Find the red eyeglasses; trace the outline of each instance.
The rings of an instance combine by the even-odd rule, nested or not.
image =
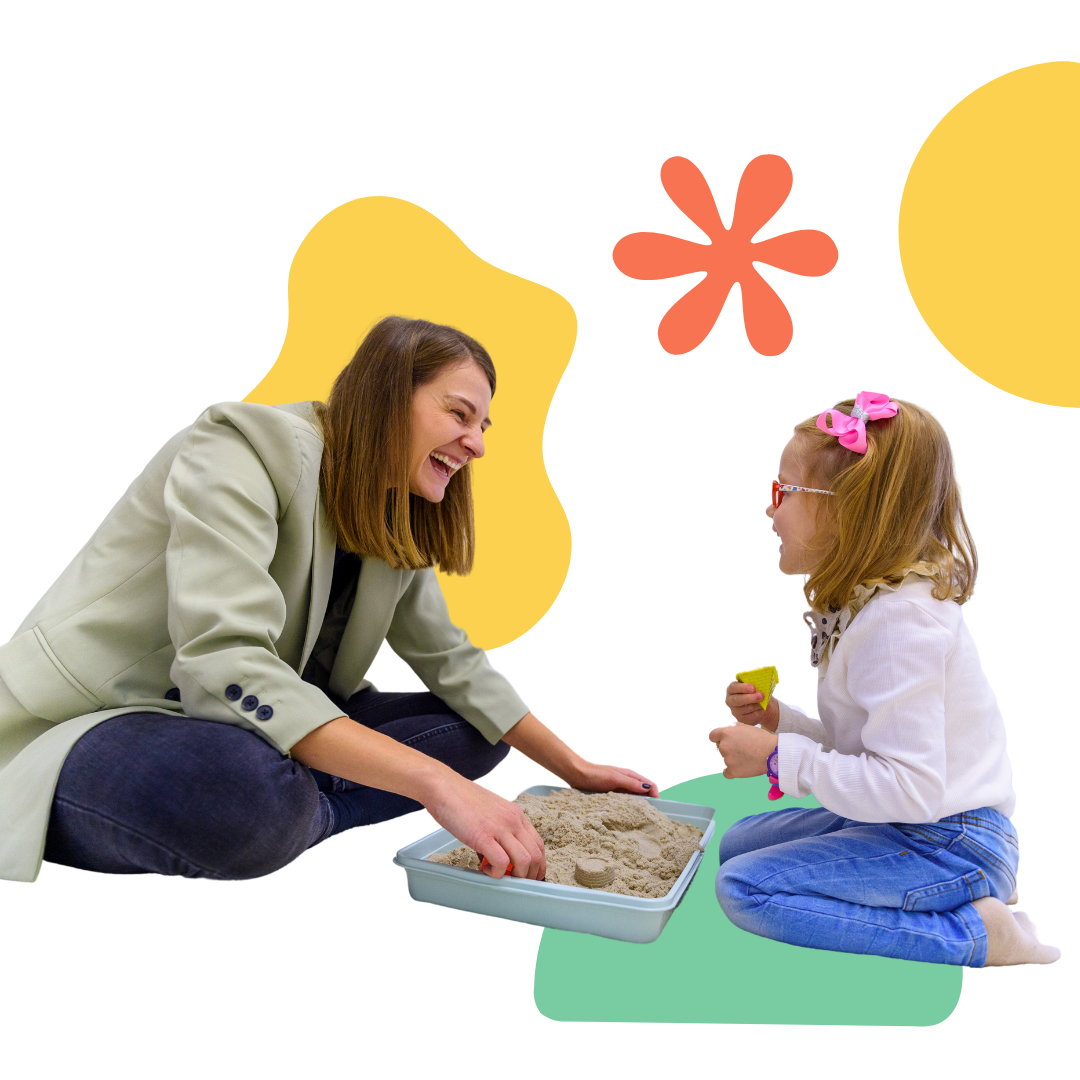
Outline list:
[[[834,492],[821,489],[813,489],[801,486],[780,484],[777,480],[772,481],[772,504],[774,508],[779,508],[783,500],[785,494],[795,492],[802,492],[829,495],[835,495]]]

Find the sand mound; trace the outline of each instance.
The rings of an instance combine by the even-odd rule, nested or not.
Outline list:
[[[544,841],[547,860],[546,881],[627,895],[654,898],[666,895],[698,846],[703,833],[694,826],[673,821],[642,797],[614,793],[592,794],[565,789],[546,796],[521,795],[516,799]],[[443,855],[429,856],[430,861],[479,870],[479,859],[475,852],[463,846]],[[607,870],[587,865],[580,881],[577,866],[595,859],[607,864]],[[590,884],[607,878],[607,884]]]

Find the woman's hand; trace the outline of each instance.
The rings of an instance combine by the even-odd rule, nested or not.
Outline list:
[[[519,805],[505,800],[477,784],[454,774],[456,781],[449,779],[438,787],[426,807],[436,821],[453,835],[488,860],[491,866],[483,872],[496,879],[504,876],[508,863],[513,865],[512,876],[543,880],[546,874],[546,860],[543,841]]]
[[[657,797],[660,791],[654,782],[632,770],[590,763],[575,753],[532,714],[528,713],[503,736],[503,741],[522,752],[533,761],[557,775],[571,787],[590,792],[602,792],[613,791]]]
[[[631,770],[612,766],[599,765],[583,761],[581,765],[570,777],[564,776],[563,779],[574,788],[586,792],[607,792],[612,791],[654,797],[659,797],[660,793],[656,784],[647,778]]]
[[[754,688],[752,684],[733,682],[727,687],[725,703],[739,724],[758,725],[770,732],[776,732],[779,720],[779,702],[775,697],[771,697],[766,709],[762,710],[760,704],[765,695]]]
[[[767,759],[778,743],[777,736],[761,729],[743,724],[736,724],[730,726],[717,728],[710,732],[709,739],[717,744],[724,759],[725,768],[722,774],[728,778],[740,778],[762,775],[767,772]]]

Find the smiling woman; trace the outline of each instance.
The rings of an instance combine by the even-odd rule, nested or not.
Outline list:
[[[341,547],[359,554],[376,555],[396,569],[416,569],[437,563],[444,572],[467,574],[472,567],[475,543],[469,460],[483,455],[483,432],[489,424],[488,411],[496,383],[495,368],[486,350],[474,339],[456,329],[419,320],[388,316],[375,325],[335,381],[325,405],[315,406],[326,444],[320,470],[327,517]]]
[[[411,417],[414,442],[409,471],[409,491],[433,503],[442,503],[449,480],[473,458],[482,457],[484,452],[483,434],[492,425],[487,413],[494,387],[493,373],[490,384],[484,370],[474,362],[464,360],[458,364],[445,369],[429,383],[419,388],[414,396]],[[440,445],[425,455],[425,449],[432,441]]]
[[[543,843],[519,807],[474,784],[515,747],[577,789],[657,795],[655,784],[633,771],[585,762],[543,725],[450,618],[433,567],[462,575],[471,569],[475,544],[469,463],[482,455],[496,373],[490,357],[476,340],[448,326],[390,316],[372,328],[322,404],[217,404],[166,443],[0,653],[0,877],[33,880],[43,859],[89,870],[234,879],[268,874],[335,833],[425,807],[453,835],[488,859],[492,876],[544,877]],[[429,693],[380,693],[364,678],[384,639],[416,671]]]

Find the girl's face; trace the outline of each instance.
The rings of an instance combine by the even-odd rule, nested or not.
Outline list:
[[[802,492],[789,492],[784,494],[780,507],[776,508],[769,504],[766,511],[781,542],[779,568],[784,574],[799,575],[811,573],[821,552],[812,552],[814,537],[818,530],[817,521],[818,504],[814,501],[831,496]],[[804,473],[795,437],[785,447],[781,456],[778,479],[781,484],[809,487],[820,487],[824,485],[809,482]]]
[[[408,490],[432,503],[442,502],[449,479],[469,461],[484,455],[483,433],[491,424],[488,414],[491,398],[491,389],[484,371],[469,357],[456,364],[447,365],[432,380],[416,389],[411,405],[411,440]]]

